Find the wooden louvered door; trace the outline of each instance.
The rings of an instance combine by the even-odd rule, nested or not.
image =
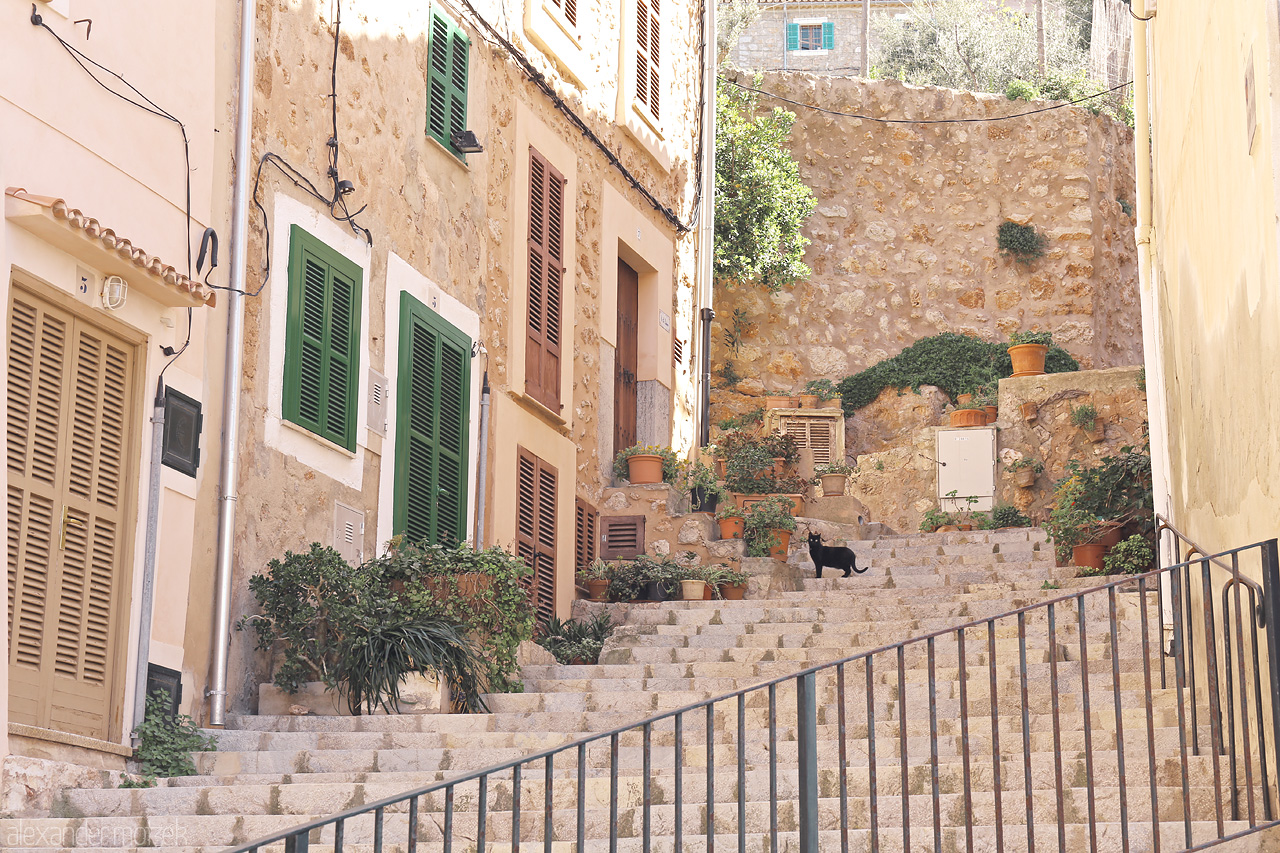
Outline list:
[[[401,295],[400,361],[398,370],[395,499],[393,507],[393,532],[405,534],[411,541],[459,544],[466,536],[468,434],[469,430],[470,340],[407,293]]]
[[[562,309],[562,285],[565,268],[563,254],[564,198],[565,180],[537,150],[530,149],[530,173],[527,316],[526,321],[526,392],[555,413],[560,413]]]
[[[10,721],[103,739],[120,737],[122,699],[117,689],[124,626],[123,609],[128,593],[126,562],[133,419],[135,346],[15,286],[8,323],[8,580]]]
[[[544,625],[555,615],[556,581],[556,526],[557,470],[523,448],[517,448],[517,521],[516,552],[534,571],[526,582],[530,600],[536,611],[538,624]]]
[[[614,453],[636,444],[637,404],[638,338],[638,273],[623,261],[618,260],[617,325],[617,349],[615,355],[614,420]]]

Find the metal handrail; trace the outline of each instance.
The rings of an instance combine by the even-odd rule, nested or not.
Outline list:
[[[619,736],[630,732],[644,732],[644,796],[646,850],[648,849],[650,735],[658,723],[675,722],[676,849],[682,836],[680,798],[683,719],[705,712],[707,722],[707,834],[714,835],[714,740],[712,728],[717,704],[736,703],[738,719],[739,841],[745,844],[745,741],[743,736],[746,699],[750,695],[769,694],[772,825],[776,839],[776,688],[794,683],[797,695],[797,739],[800,747],[799,809],[801,850],[816,853],[818,840],[815,680],[818,675],[834,672],[839,686],[840,781],[842,849],[848,849],[844,673],[852,664],[865,663],[870,744],[872,850],[877,850],[873,662],[879,656],[893,655],[898,663],[899,721],[903,778],[903,832],[908,847],[910,827],[906,816],[910,810],[906,783],[907,733],[905,654],[911,648],[926,647],[929,662],[930,728],[932,749],[935,849],[941,849],[935,683],[936,642],[955,636],[962,664],[960,677],[967,829],[972,844],[972,809],[970,807],[968,704],[964,692],[970,666],[965,655],[965,632],[986,627],[991,678],[992,747],[996,791],[1007,793],[1000,783],[999,710],[996,697],[996,622],[1016,619],[1020,641],[1022,740],[1027,794],[1027,833],[1033,833],[1034,819],[1032,814],[1031,748],[1029,735],[1028,658],[1026,649],[1026,617],[1031,614],[1047,614],[1050,643],[1055,645],[1055,606],[1075,604],[1077,608],[1085,724],[1086,761],[1088,762],[1089,819],[1095,842],[1092,749],[1089,745],[1088,651],[1086,646],[1085,602],[1107,596],[1110,609],[1111,666],[1113,670],[1116,735],[1121,791],[1120,822],[1127,827],[1116,596],[1121,587],[1136,588],[1141,604],[1143,662],[1149,703],[1151,690],[1151,661],[1148,646],[1147,591],[1159,591],[1164,582],[1172,581],[1177,622],[1174,632],[1183,634],[1197,630],[1189,608],[1183,614],[1180,585],[1191,585],[1191,570],[1198,565],[1201,569],[1205,592],[1212,593],[1208,567],[1210,562],[1232,571],[1237,591],[1241,585],[1258,588],[1264,609],[1280,610],[1280,569],[1278,569],[1276,539],[1189,560],[1134,576],[1126,576],[1100,585],[805,668],[446,780],[439,781],[267,835],[245,844],[226,849],[225,853],[256,853],[257,849],[283,841],[289,853],[306,850],[311,831],[334,826],[335,852],[342,849],[345,822],[371,814],[375,817],[375,849],[381,849],[383,815],[391,808],[408,803],[410,850],[416,849],[419,799],[429,794],[445,791],[444,831],[451,834],[455,788],[471,782],[479,782],[477,849],[484,849],[488,780],[509,773],[512,779],[512,837],[519,839],[521,769],[545,762],[547,849],[550,850],[553,768],[556,757],[574,751],[577,754],[577,809],[578,840],[582,842],[585,807],[586,748],[608,742],[611,758],[611,850],[617,842],[617,801]],[[1268,822],[1262,825],[1255,820],[1249,727],[1243,678],[1239,679],[1244,747],[1242,755],[1236,755],[1234,728],[1229,739],[1223,739],[1216,655],[1210,655],[1205,663],[1209,681],[1210,725],[1219,836],[1210,845],[1228,837],[1223,826],[1222,788],[1218,785],[1220,755],[1230,754],[1232,819],[1237,819],[1240,806],[1236,765],[1243,760],[1245,768],[1250,831],[1280,823],[1274,817],[1262,727],[1261,677],[1256,653],[1259,639],[1254,635],[1254,674],[1258,697],[1256,734],[1263,778],[1262,805]],[[1184,719],[1184,690],[1191,693],[1190,740],[1195,754],[1201,754],[1194,671],[1188,679],[1182,642],[1178,642],[1174,667],[1178,690],[1178,715],[1183,760],[1183,802],[1189,807],[1187,774],[1188,731]],[[1239,575],[1239,554],[1260,548],[1267,591]],[[1153,723],[1148,718],[1153,822],[1158,824]],[[1063,812],[1061,755],[1057,759],[1059,849],[1066,850]],[[1051,654],[1055,745],[1059,735],[1057,653]],[[1280,685],[1280,657],[1268,641],[1268,659],[1271,685]],[[1206,605],[1205,632],[1211,649],[1216,629],[1211,603]],[[995,796],[997,845],[1002,835],[1000,815],[1002,797]],[[1184,811],[1187,849],[1193,849],[1189,808]],[[1273,732],[1280,730],[1280,701],[1273,703]],[[1230,651],[1227,662],[1228,694],[1232,691]],[[1165,669],[1164,656],[1158,654],[1162,683]],[[1163,526],[1182,536],[1162,519]],[[1243,645],[1240,645],[1240,663],[1243,665]],[[1234,713],[1227,712],[1234,726]],[[446,839],[445,851],[452,849]],[[1271,767],[1280,767],[1279,759]]]
[[[1192,554],[1198,554],[1220,568],[1231,573],[1232,567],[1221,560],[1218,555],[1211,555],[1205,550],[1180,531],[1162,514],[1156,512],[1155,517],[1157,523],[1156,530],[1157,542],[1162,532],[1167,530],[1173,534],[1176,539],[1189,546],[1183,558],[1186,562],[1192,562]],[[1260,597],[1262,593],[1262,586],[1245,576],[1240,576],[1239,581],[1249,587]]]

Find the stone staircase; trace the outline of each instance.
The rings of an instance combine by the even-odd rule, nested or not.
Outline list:
[[[618,605],[576,604],[578,616],[609,607],[620,624],[596,666],[529,666],[524,671],[525,693],[491,696],[489,714],[361,717],[234,717],[216,750],[197,756],[198,776],[161,781],[156,789],[68,789],[51,816],[0,821],[0,847],[17,852],[59,848],[215,850],[321,817],[683,707],[805,668],[1083,590],[1097,583],[1056,566],[1040,530],[887,536],[851,544],[867,574],[816,580],[801,549],[793,549],[789,565],[767,559],[742,561],[753,578],[748,600]],[[967,630],[963,672],[954,632],[876,657],[870,674],[862,660],[816,675],[820,847],[841,851],[843,825],[850,851],[979,850],[1028,851],[1027,820],[1031,811],[1036,849],[1087,850],[1090,809],[1098,829],[1098,851],[1153,851],[1151,791],[1157,792],[1161,851],[1185,850],[1184,801],[1196,844],[1220,837],[1214,806],[1225,784],[1215,783],[1205,708],[1198,708],[1200,752],[1181,759],[1177,691],[1161,687],[1160,641],[1155,596],[1127,589],[1114,596],[1114,643],[1108,595],[1091,594],[1084,605],[1084,640],[1075,600],[1057,605],[1052,639],[1044,608]],[[586,749],[586,849],[609,851],[608,828],[617,826],[619,851],[642,851],[646,779],[653,851],[708,851],[706,802],[714,800],[715,848],[738,850],[738,790],[744,791],[746,850],[798,851],[796,686],[790,680],[777,684],[773,711],[765,689],[717,703],[710,729],[703,708],[682,715],[682,773],[677,781],[673,719],[652,724],[648,763],[639,728],[618,735],[616,816],[612,808],[609,738]],[[522,849],[572,850],[578,820],[575,751],[559,754],[552,773],[551,815],[556,841],[542,847],[546,783],[542,761],[525,769],[519,785]],[[488,780],[487,850],[512,850],[513,776],[506,770]],[[477,785],[459,785],[454,804],[452,850],[475,850]],[[444,796],[423,797],[419,849],[440,851]],[[344,850],[373,850],[372,820],[367,817],[347,821]],[[404,850],[408,815],[401,806],[387,811],[385,850]],[[1223,850],[1262,850],[1263,832],[1222,846]],[[312,849],[333,849],[332,827],[313,837]],[[675,842],[676,789],[681,789],[681,844]],[[1227,810],[1222,833],[1245,829]],[[1121,755],[1128,828],[1121,826]],[[1117,751],[1116,694],[1124,748]],[[1142,616],[1149,621],[1144,657]]]

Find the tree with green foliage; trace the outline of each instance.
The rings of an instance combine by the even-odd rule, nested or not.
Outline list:
[[[721,80],[718,87],[716,110],[716,173],[714,273],[717,282],[727,286],[752,282],[774,292],[809,275],[810,270],[803,262],[804,247],[810,242],[800,233],[817,203],[810,189],[802,182],[798,164],[790,153],[790,137],[796,114],[776,107],[767,112],[757,110],[757,95]]]

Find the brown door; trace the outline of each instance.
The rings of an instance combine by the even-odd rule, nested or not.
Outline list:
[[[133,401],[134,346],[14,285],[8,325],[8,580],[10,721],[103,739],[120,737],[121,701],[117,688],[124,624],[122,606],[127,595],[125,566]]]
[[[623,261],[619,259],[617,304],[618,316],[615,360],[614,453],[636,444],[638,344],[638,273]]]
[[[543,460],[523,448],[517,447],[517,521],[516,552],[533,570],[533,574],[524,580],[539,625],[545,625],[556,614],[557,554],[556,531],[557,470]]]

